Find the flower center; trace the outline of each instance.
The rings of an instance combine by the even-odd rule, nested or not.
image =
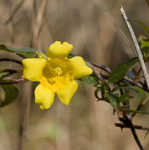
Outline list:
[[[62,68],[58,67],[57,66],[54,70],[54,71],[57,76],[61,76],[63,73],[63,72]]]
[[[72,67],[68,60],[66,59],[55,58],[50,60],[47,63],[47,64],[43,70],[43,76],[45,77],[49,84],[57,86],[59,86],[66,83],[68,81],[72,80],[73,78],[72,71]]]

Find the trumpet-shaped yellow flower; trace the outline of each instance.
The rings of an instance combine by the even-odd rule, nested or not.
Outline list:
[[[71,99],[78,87],[78,83],[74,80],[88,75],[92,74],[92,69],[88,67],[82,57],[78,56],[68,59],[67,57],[68,55],[71,51],[73,47],[72,45],[66,42],[61,43],[60,41],[57,41],[52,44],[48,47],[47,54],[48,58],[31,58],[23,59],[23,65],[24,67],[23,74],[26,79],[33,81],[38,81],[41,83],[36,87],[35,92],[35,103],[40,104],[40,108],[42,109],[46,109],[50,108],[54,101],[54,97],[56,93],[61,102],[65,104],[65,105],[69,105]]]

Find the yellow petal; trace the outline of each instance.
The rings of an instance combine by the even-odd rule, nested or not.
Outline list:
[[[72,45],[66,42],[61,43],[60,41],[55,41],[54,43],[50,45],[47,51],[48,58],[49,57],[53,57],[51,58],[56,57],[66,57],[71,51],[73,47]]]
[[[91,68],[87,66],[83,58],[79,56],[76,56],[70,59],[69,60],[73,68],[73,73],[75,78],[79,78],[92,74],[92,72],[93,72]]]
[[[70,83],[66,85],[63,89],[59,90],[56,92],[58,96],[62,103],[66,104],[64,105],[69,105],[70,101],[71,101],[72,97],[76,91],[78,87],[78,83],[74,80],[72,82],[68,82]]]
[[[23,74],[26,79],[33,81],[39,81],[42,74],[42,71],[45,66],[47,61],[45,60],[47,59],[39,58],[29,58],[27,59],[23,59],[22,62],[24,67]]]
[[[53,92],[48,88],[44,86],[41,84],[40,84],[36,87],[35,92],[35,102],[36,104],[40,104],[40,108],[42,109],[46,109],[50,108],[54,101],[54,92]]]

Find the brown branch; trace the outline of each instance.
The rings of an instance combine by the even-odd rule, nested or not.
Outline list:
[[[142,83],[140,82],[137,83],[135,82],[131,79],[127,77],[123,77],[125,78],[121,81],[126,81],[133,85],[137,86],[137,87],[141,88],[147,92],[149,92],[148,88]],[[91,64],[95,67],[100,69],[104,71],[109,74],[113,71],[108,67],[100,64],[93,64],[95,63]],[[103,75],[102,76],[108,79],[109,76]]]
[[[135,129],[140,130],[149,131],[149,128],[146,128],[142,126],[138,125],[133,125]],[[119,123],[115,123],[115,126],[121,128],[121,129],[126,128],[131,128],[127,125],[126,125]]]
[[[108,73],[112,73],[112,70],[108,67],[105,66],[101,64],[98,64],[92,63],[92,65],[103,70]]]
[[[119,119],[126,127],[130,128],[131,131],[134,139],[136,143],[140,150],[144,150],[144,149],[139,139],[135,130],[135,128],[131,120],[125,115],[124,114],[123,118],[119,118]]]
[[[21,83],[27,81],[25,78],[22,78],[18,79],[9,79],[0,81],[0,84],[16,84]]]

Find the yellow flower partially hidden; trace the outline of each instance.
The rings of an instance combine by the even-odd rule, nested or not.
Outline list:
[[[38,81],[41,83],[36,87],[35,92],[35,103],[40,104],[40,108],[42,109],[46,109],[50,108],[54,101],[54,97],[56,93],[61,102],[65,104],[65,105],[69,105],[71,99],[78,87],[78,83],[74,80],[91,74],[92,73],[92,69],[88,67],[82,57],[78,56],[68,59],[67,57],[68,55],[71,51],[73,47],[72,45],[66,42],[61,43],[60,41],[57,41],[50,45],[47,51],[48,58],[31,58],[23,59],[23,65],[24,67],[23,74],[26,79],[33,81]]]

